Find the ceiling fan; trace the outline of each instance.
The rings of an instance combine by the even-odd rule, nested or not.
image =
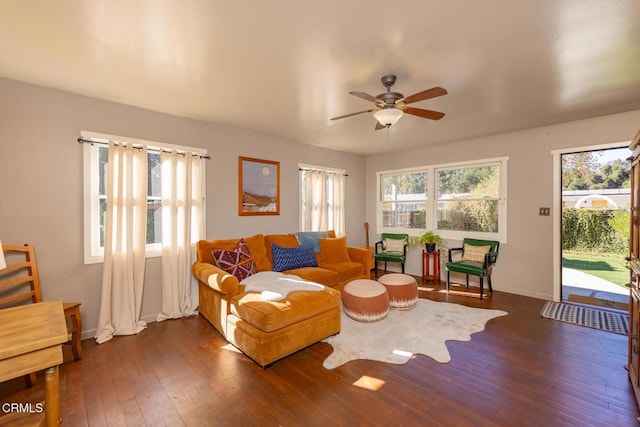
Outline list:
[[[381,78],[382,84],[386,87],[387,91],[380,94],[375,97],[363,92],[350,92],[348,93],[374,103],[376,107],[371,109],[349,114],[331,118],[331,120],[336,120],[360,114],[373,112],[377,121],[375,129],[378,130],[395,124],[405,113],[428,119],[437,120],[441,119],[445,114],[441,112],[417,108],[407,106],[410,104],[448,94],[444,88],[436,87],[422,91],[406,97],[402,93],[394,92],[390,90],[396,81],[396,75],[386,75]]]

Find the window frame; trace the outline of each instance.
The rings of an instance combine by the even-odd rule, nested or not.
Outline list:
[[[207,157],[208,153],[206,149],[164,143],[87,131],[81,131],[81,139],[96,142],[83,144],[83,211],[84,222],[83,227],[84,232],[83,243],[84,264],[102,263],[104,259],[104,247],[100,246],[99,238],[100,230],[99,211],[98,207],[100,198],[99,192],[98,147],[106,145],[110,141],[114,141],[141,146],[146,145],[148,152],[158,152],[169,150],[185,153],[192,153]],[[162,247],[162,242],[145,244],[145,258],[161,257]],[[206,188],[206,164],[202,176],[202,191],[203,197],[202,212],[206,227]]]
[[[428,194],[432,194],[432,189],[429,187],[433,180],[433,171],[431,171],[426,167],[419,167],[417,168],[410,168],[395,170],[377,172],[377,224],[378,234],[383,232],[388,233],[404,233],[414,235],[416,231],[425,230],[418,228],[390,227],[383,227],[383,208],[384,204],[389,202],[384,200],[382,180],[385,176],[406,175],[416,173],[426,173],[426,189],[425,212],[425,227],[429,225],[428,217],[429,207],[432,201]]]
[[[444,240],[461,240],[465,238],[474,238],[490,240],[497,240],[503,243],[507,243],[507,171],[508,157],[491,158],[416,167],[376,172],[376,234],[387,233],[405,233],[411,236],[418,236],[428,230],[435,230]],[[498,232],[481,232],[450,230],[437,230],[437,223],[437,193],[437,171],[444,170],[488,166],[497,165],[499,169],[498,224]],[[417,172],[427,172],[427,199],[425,203],[426,218],[425,223],[425,229],[415,228],[396,228],[383,226],[383,194],[382,177],[390,175],[407,174]]]

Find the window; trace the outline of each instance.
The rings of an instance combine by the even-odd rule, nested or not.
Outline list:
[[[412,172],[384,174],[381,176],[382,198],[382,221],[383,227],[407,229],[405,228],[415,229],[413,228],[424,229],[426,226],[426,202],[428,197],[427,180],[427,172],[423,171],[414,171]]]
[[[338,236],[345,235],[345,180],[346,174],[344,170],[331,169],[306,165],[299,165],[300,175],[300,231],[319,231],[334,230]]]
[[[97,263],[103,261],[105,236],[106,186],[108,171],[109,148],[106,144],[109,140],[113,140],[149,146],[148,153],[147,186],[148,190],[147,205],[146,257],[160,256],[162,247],[161,180],[160,148],[202,153],[200,154],[207,155],[205,150],[126,138],[83,131],[81,137],[88,140],[96,141],[96,144],[84,144],[84,175],[85,179],[84,200],[84,220],[85,224],[84,241],[84,253],[85,263]]]
[[[406,170],[378,172],[379,197],[378,201],[377,218],[378,232],[401,232],[417,235],[426,230],[436,230],[445,239],[459,239],[470,237],[496,239],[506,243],[506,170],[508,158],[500,158],[446,165],[438,165]]]
[[[499,227],[499,167],[496,163],[492,165],[460,167],[441,169],[436,169],[438,195],[437,204],[437,230],[447,230],[498,233]]]

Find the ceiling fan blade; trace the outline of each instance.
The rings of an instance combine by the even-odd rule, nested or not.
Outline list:
[[[352,91],[348,93],[350,94],[366,100],[376,103],[380,102],[380,100],[379,100],[373,96],[363,92],[361,92]]]
[[[375,131],[376,130],[378,130],[386,128],[386,126],[382,125],[380,122],[376,121]]]
[[[368,109],[370,110],[366,110],[354,113],[344,115],[331,118],[330,120],[336,120],[353,116],[365,113],[374,112],[372,111],[377,111],[377,109]]]
[[[414,94],[404,98],[404,103],[409,104],[424,100],[433,98],[444,95],[448,93],[445,88],[439,87],[433,87],[435,88],[428,89],[424,91]]]
[[[445,116],[445,113],[440,112],[436,111],[417,108],[409,107],[404,107],[406,108],[401,108],[405,113],[410,114],[424,118],[435,120],[439,120]]]

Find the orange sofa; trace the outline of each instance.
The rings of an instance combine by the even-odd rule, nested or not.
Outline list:
[[[320,251],[315,254],[318,266],[312,267],[308,266],[281,271],[327,287],[320,291],[301,290],[289,293],[284,299],[276,301],[265,301],[259,293],[246,291],[235,276],[215,265],[212,250],[232,251],[242,239],[204,240],[197,242],[197,259],[192,268],[192,272],[199,282],[199,311],[227,340],[260,365],[265,366],[340,331],[340,291],[346,283],[359,278],[369,278],[371,267],[371,251],[367,248],[350,247],[346,245],[346,238],[335,238],[334,232],[328,231],[328,237],[319,239]],[[258,271],[270,271],[274,268],[272,249],[274,244],[282,248],[295,248],[300,246],[295,234],[259,235],[243,238]]]

